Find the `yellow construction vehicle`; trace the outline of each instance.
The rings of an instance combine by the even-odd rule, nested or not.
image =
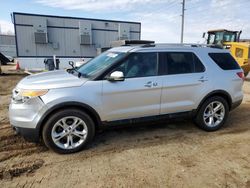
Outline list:
[[[240,39],[241,31],[232,31],[224,29],[220,29],[218,30],[211,30],[207,32],[207,37],[205,37],[206,33],[203,33],[203,38],[206,38],[207,44],[220,46],[226,49],[229,49],[232,55],[236,60],[243,70],[246,77],[250,70],[250,42],[245,41],[240,41]]]

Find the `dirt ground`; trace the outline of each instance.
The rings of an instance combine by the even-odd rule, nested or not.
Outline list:
[[[11,91],[17,82],[26,75],[18,73],[11,72],[0,77],[0,187],[81,187],[85,186],[90,187],[193,187],[250,187],[250,81],[244,82],[244,91],[245,95],[244,100],[240,107],[230,113],[230,116],[225,128],[219,131],[210,133],[197,129],[191,121],[181,121],[155,125],[114,129],[106,130],[97,134],[94,141],[87,150],[71,155],[60,155],[48,150],[41,144],[28,143],[22,138],[14,133],[10,127],[8,119],[8,105],[10,98]]]

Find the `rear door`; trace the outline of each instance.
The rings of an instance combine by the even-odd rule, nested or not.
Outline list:
[[[205,68],[197,56],[192,52],[161,52],[159,58],[161,63],[164,68],[163,74],[163,85],[161,103],[161,109],[160,113],[165,114],[181,112],[190,111],[196,108],[198,100],[202,96],[209,90],[208,78],[206,74]]]
[[[160,99],[161,95],[162,81],[158,74],[158,54],[153,52],[141,52],[137,53],[133,53],[116,68],[109,73],[116,71],[121,71],[124,73],[125,79],[124,81],[111,82],[107,80],[103,80],[103,98],[102,96],[103,110],[102,119],[105,121],[110,121],[142,117],[149,116],[159,115],[160,111]]]

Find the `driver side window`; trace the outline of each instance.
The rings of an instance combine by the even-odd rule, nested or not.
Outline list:
[[[120,71],[124,73],[125,78],[145,77],[152,76],[156,76],[158,71],[157,60],[157,53],[151,52],[147,53],[141,52],[143,53],[134,53],[130,54],[122,64],[117,67],[114,71]]]

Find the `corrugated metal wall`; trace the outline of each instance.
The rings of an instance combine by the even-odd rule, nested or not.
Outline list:
[[[130,22],[122,22],[106,20],[101,20],[78,18],[61,17],[49,16],[37,15],[21,13],[14,13],[14,18],[16,35],[18,55],[20,57],[42,57],[55,55],[63,57],[91,57],[95,56],[97,52],[96,48],[109,47],[111,42],[119,39],[118,32],[119,24],[125,24],[130,30],[130,40],[140,40],[140,23]],[[33,25],[40,22],[46,18],[47,22],[48,39],[49,43],[45,44],[35,44],[34,30]],[[87,24],[91,23],[92,31],[92,37],[93,45],[80,45],[79,25],[79,21]]]
[[[16,56],[16,52],[15,37],[14,35],[0,35],[0,52],[5,55],[14,57]]]
[[[13,35],[0,35],[0,45],[15,45],[15,36]]]

